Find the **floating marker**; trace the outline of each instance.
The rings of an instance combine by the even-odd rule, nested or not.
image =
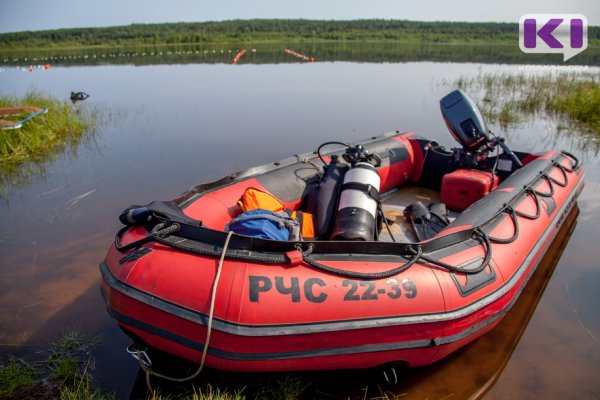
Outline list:
[[[244,50],[239,51],[234,58],[232,62],[233,64],[237,64],[241,58],[246,53],[246,49],[242,49]]]
[[[314,62],[314,57],[308,57],[307,55],[301,54],[297,52],[286,48],[285,50],[284,48],[284,52],[298,58],[302,59],[303,61],[307,61]]]

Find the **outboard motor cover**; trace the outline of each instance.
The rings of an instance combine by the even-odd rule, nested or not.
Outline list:
[[[473,100],[465,93],[462,90],[458,89],[450,93],[440,100],[440,106],[444,120],[451,133],[458,142],[466,149],[470,151],[477,151],[487,145],[489,141],[488,130],[480,111]]]
[[[340,197],[335,225],[331,238],[339,240],[357,240],[370,241],[375,239],[376,225],[376,216],[379,199],[379,192],[381,179],[375,167],[369,163],[365,162],[360,162],[353,165],[351,169],[346,172]]]

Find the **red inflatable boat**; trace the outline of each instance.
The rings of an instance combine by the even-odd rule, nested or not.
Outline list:
[[[442,110],[451,131],[464,147],[450,151],[412,133],[394,132],[359,143],[301,155],[234,174],[212,183],[195,186],[176,200],[129,207],[121,217],[127,225],[119,232],[100,267],[103,294],[109,313],[139,346],[155,349],[192,361],[223,370],[248,371],[278,371],[365,368],[399,363],[418,367],[435,362],[493,329],[517,299],[583,189],[583,170],[573,154],[552,150],[542,154],[514,153],[479,124],[477,113],[466,119],[450,107],[471,105],[465,94],[454,92],[442,100]],[[287,209],[313,216],[314,238],[301,237],[279,240],[233,232],[232,225],[244,211],[239,202],[249,188],[277,197]]]

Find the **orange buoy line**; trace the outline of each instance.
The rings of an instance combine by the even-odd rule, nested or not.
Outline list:
[[[244,50],[239,51],[234,58],[232,62],[233,64],[237,64],[241,58],[242,57],[243,57],[247,50],[246,49],[242,49]]]
[[[47,64],[43,65],[32,65],[26,66],[20,67],[22,66],[18,66],[14,67],[18,70],[21,70],[25,72],[33,72],[36,70],[48,70],[52,67],[51,66],[50,64]]]
[[[283,51],[297,58],[301,58],[302,60],[307,61],[313,62],[315,61],[314,57],[308,57],[308,56],[297,52],[286,48],[285,50]]]

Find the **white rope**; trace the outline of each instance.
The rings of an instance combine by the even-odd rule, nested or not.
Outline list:
[[[225,257],[233,231],[229,231],[227,236],[224,245],[219,261],[212,289],[207,328],[207,332],[205,342],[199,367],[192,375],[184,378],[175,378],[154,372],[151,368],[146,368],[146,381],[149,391],[152,392],[152,388],[149,377],[153,375],[160,378],[175,382],[185,382],[194,379],[199,376],[204,367],[206,357],[209,347],[212,329],[212,324],[218,284],[220,277]]]

